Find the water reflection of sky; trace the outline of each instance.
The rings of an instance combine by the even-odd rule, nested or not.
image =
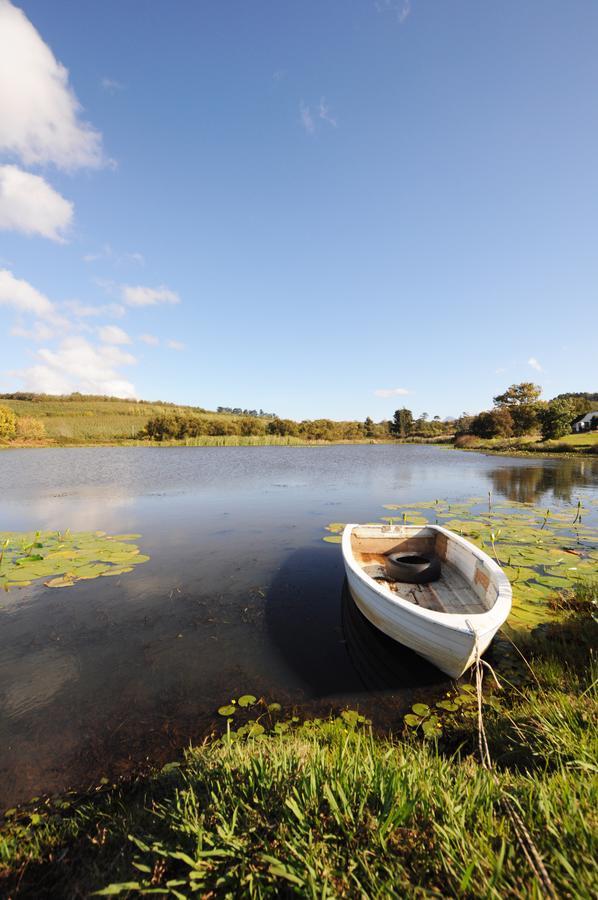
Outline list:
[[[368,521],[384,515],[383,504],[486,495],[488,491],[520,500],[567,504],[596,493],[598,460],[512,460],[417,446],[349,446],[317,448],[111,448],[1,452],[0,457],[0,529],[99,529],[114,533],[141,533],[140,546],[152,558],[128,576],[79,583],[73,588],[53,591],[38,585],[5,594],[0,600],[0,777],[7,804],[43,791],[84,784],[106,773],[124,772],[147,757],[169,759],[192,739],[199,739],[215,724],[214,709],[228,698],[249,691],[306,710],[324,712],[335,704],[359,705],[381,726],[396,725],[407,703],[433,689],[442,677],[416,658],[400,659],[390,675],[372,677],[372,665],[394,655],[341,604],[343,573],[339,549],[320,540],[329,521]]]

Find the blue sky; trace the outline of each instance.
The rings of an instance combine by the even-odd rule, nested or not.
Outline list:
[[[83,390],[199,404],[265,408],[293,418],[384,418],[400,405],[442,416],[488,408],[494,395],[515,381],[536,380],[548,397],[567,390],[597,390],[598,262],[598,5],[592,2],[427,0],[303,0],[299,3],[175,0],[79,2],[75,0],[0,2],[0,390]]]

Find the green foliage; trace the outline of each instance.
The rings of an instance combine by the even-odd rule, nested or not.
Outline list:
[[[413,416],[412,411],[404,407],[395,411],[390,428],[392,434],[403,439],[411,433],[413,426]]]
[[[480,413],[473,418],[469,426],[471,434],[484,438],[490,438],[498,436],[507,437],[513,434],[514,423],[511,411],[507,408],[498,408]]]
[[[504,393],[494,397],[493,401],[495,405],[512,407],[522,405],[528,405],[537,403],[543,391],[539,385],[529,382],[525,382],[511,385]]]
[[[571,425],[577,415],[575,405],[570,399],[556,399],[549,402],[546,407],[542,410],[540,416],[542,437],[544,440],[560,438],[570,433],[571,429]]]
[[[140,535],[109,535],[104,532],[67,532],[39,531],[34,533],[12,532],[0,532],[0,587],[7,591],[11,588],[22,587],[45,578],[45,586],[53,588],[70,587],[78,581],[92,579],[102,576],[116,576],[131,572],[135,566],[147,561],[150,557],[140,554],[137,544],[131,543]]]
[[[17,419],[12,409],[6,406],[0,406],[0,441],[8,441],[14,439],[16,432],[16,425]]]

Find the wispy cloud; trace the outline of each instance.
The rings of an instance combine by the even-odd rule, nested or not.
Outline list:
[[[124,345],[132,343],[130,336],[122,329],[118,326],[114,325],[107,325],[99,328],[98,333],[101,342],[106,344],[117,345]]]
[[[331,114],[328,106],[324,97],[322,97],[319,104],[318,111],[319,118],[334,127],[337,127],[337,120],[333,118]]]
[[[55,335],[55,331],[44,322],[36,320],[31,328],[24,327],[20,324],[17,324],[10,329],[10,334],[14,336],[19,337],[39,343],[45,342],[52,339]]]
[[[534,357],[530,357],[527,362],[530,367],[539,372],[543,372],[543,368],[539,361]]]
[[[315,131],[315,123],[309,106],[305,105],[303,101],[300,102],[300,120],[303,127],[307,134],[313,134]]]
[[[121,296],[126,305],[133,307],[139,307],[152,306],[160,304],[177,304],[181,301],[179,295],[174,291],[164,285],[156,287],[121,285]]]
[[[106,243],[101,249],[84,254],[82,258],[85,263],[93,263],[99,261],[109,261],[116,265],[135,263],[142,266],[145,265],[145,258],[141,252],[131,252],[119,253],[114,250],[110,244]]]
[[[389,12],[396,16],[397,21],[401,26],[405,22],[411,13],[412,9],[411,4],[411,0],[375,0],[374,6],[379,13]]]
[[[307,134],[312,135],[317,131],[318,127],[317,122],[324,122],[333,127],[337,128],[337,120],[331,113],[325,97],[322,97],[319,102],[312,111],[312,107],[301,101],[299,109],[300,113],[300,121],[303,128]]]
[[[100,82],[102,89],[107,92],[113,94],[121,91],[124,89],[124,85],[120,82],[118,80],[107,77],[103,77]]]
[[[29,235],[38,235],[63,244],[73,217],[73,203],[61,196],[43,177],[29,173],[14,165],[0,165],[0,229],[17,231]]]
[[[408,395],[412,392],[407,389],[399,387],[394,388],[381,388],[374,390],[374,395],[378,397],[389,398],[395,396],[404,396]]]
[[[153,335],[148,333],[143,334],[139,335],[139,340],[149,346],[155,346],[159,345],[159,338]]]
[[[177,351],[183,351],[185,348],[185,344],[179,341],[170,339],[166,341],[166,346],[170,349]]]
[[[116,303],[107,304],[96,306],[89,304],[84,304],[77,300],[69,300],[63,302],[61,305],[77,318],[91,318],[103,316],[108,316],[114,318],[122,318],[126,313],[125,307]]]
[[[8,0],[1,0],[0,5],[0,151],[18,156],[25,165],[53,164],[62,169],[69,170],[85,167],[98,167],[106,163],[103,153],[101,134],[80,117],[81,107],[70,84],[68,71],[57,59],[23,12]]]

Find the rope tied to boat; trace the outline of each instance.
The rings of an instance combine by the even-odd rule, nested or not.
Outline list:
[[[512,823],[516,838],[530,867],[546,896],[552,900],[558,900],[558,896],[539,851],[530,832],[516,808],[512,797],[504,792],[499,801]],[[478,747],[482,767],[490,773],[496,786],[500,790],[501,786],[491,757],[483,720],[483,685],[484,667],[488,669],[492,675],[497,686],[501,687],[495,672],[490,664],[481,659],[478,634],[472,623],[466,618],[466,623],[474,637],[476,695],[477,703]]]

